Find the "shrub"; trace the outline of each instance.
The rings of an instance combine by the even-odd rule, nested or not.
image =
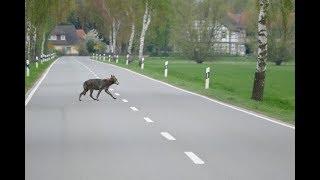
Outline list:
[[[88,50],[87,49],[86,44],[83,42],[81,42],[79,46],[79,55],[84,56],[88,56],[89,54]]]

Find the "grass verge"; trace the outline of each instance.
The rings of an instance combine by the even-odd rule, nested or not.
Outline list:
[[[29,76],[28,78],[26,74],[25,76],[25,93],[27,93],[27,92],[41,76],[49,66],[53,63],[55,59],[40,63],[38,63],[38,68],[36,68],[36,63],[30,63],[30,67]]]
[[[251,99],[250,100],[256,63],[253,58],[237,57],[219,58],[214,61],[207,62],[200,64],[196,64],[195,62],[183,59],[171,58],[163,58],[155,57],[145,58],[144,70],[140,69],[137,60],[126,66],[124,57],[120,57],[118,63],[110,62],[111,63],[134,71],[190,91],[200,94],[231,104],[257,112],[283,121],[287,123],[294,124],[295,118],[295,75],[294,77],[295,68],[294,64],[289,63],[285,65],[279,66],[270,63],[267,68],[264,93],[264,101],[258,102]],[[205,75],[205,68],[209,66],[211,70],[210,81],[210,85],[209,89],[204,89]],[[169,60],[168,73],[168,77],[164,78],[164,62]]]

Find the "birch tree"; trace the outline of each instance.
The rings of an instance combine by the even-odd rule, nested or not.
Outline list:
[[[151,11],[149,6],[149,2],[147,0],[145,3],[145,11],[143,17],[142,24],[142,28],[140,37],[139,54],[139,58],[140,62],[142,61],[144,45],[145,35],[148,28],[150,24],[151,20]]]
[[[45,38],[42,38],[42,41],[39,41],[39,37],[43,34],[50,32],[58,23],[63,21],[69,13],[74,7],[74,0],[61,0],[57,1],[47,0],[25,0],[25,15],[26,25],[25,29],[26,29],[25,33],[26,39],[26,58],[33,60],[38,52],[42,52],[46,49],[44,46],[45,42]],[[30,52],[32,48],[32,54]]]
[[[113,18],[112,26],[113,28],[112,34],[113,32],[112,43],[113,41],[112,49],[112,53],[115,54],[119,54],[118,50],[116,49],[117,45],[116,42],[117,44],[117,37],[120,27],[121,21],[117,19]]]
[[[134,1],[130,0],[131,1],[127,2],[127,14],[126,12],[128,19],[128,23],[129,21],[131,31],[128,43],[127,53],[128,53],[130,57],[132,53],[133,39],[134,41],[134,39],[136,27],[135,29],[135,13],[133,9],[133,7],[135,7]]]
[[[132,47],[135,34],[135,24],[136,23],[132,22],[131,27],[131,32],[129,40],[129,42],[127,51],[129,55],[130,57],[132,53]]]
[[[259,0],[259,6],[258,27],[258,52],[256,69],[254,79],[253,89],[251,98],[255,100],[260,101],[263,99],[263,95],[265,80],[265,76],[267,61],[267,25],[266,27],[267,16],[266,16],[268,8],[269,2],[269,0]]]

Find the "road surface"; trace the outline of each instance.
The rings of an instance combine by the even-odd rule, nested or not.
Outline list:
[[[275,123],[266,120],[208,100],[136,74],[115,66],[94,61],[86,57],[68,56],[59,58],[53,65],[32,96],[26,101],[25,128],[25,180],[164,180],[295,180],[295,129]],[[111,73],[116,76],[120,84],[111,86],[117,99],[113,99],[103,91],[100,95],[100,101],[93,101],[89,96],[89,92],[78,101],[79,94],[82,90],[82,82],[88,79],[97,77],[101,78],[110,77]]]

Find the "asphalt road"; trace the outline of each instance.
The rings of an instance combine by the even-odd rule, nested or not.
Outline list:
[[[295,132],[294,128],[287,127],[222,105],[163,84],[114,66],[93,61],[86,57],[67,56],[56,61],[25,107],[25,180],[163,180],[295,180]],[[89,96],[89,92],[78,101],[79,94],[82,90],[82,84],[85,80],[98,77],[102,78],[109,77],[112,73],[116,76],[120,84],[111,86],[113,94],[118,93],[117,100],[113,99],[103,91],[100,95],[100,101],[93,101]]]

